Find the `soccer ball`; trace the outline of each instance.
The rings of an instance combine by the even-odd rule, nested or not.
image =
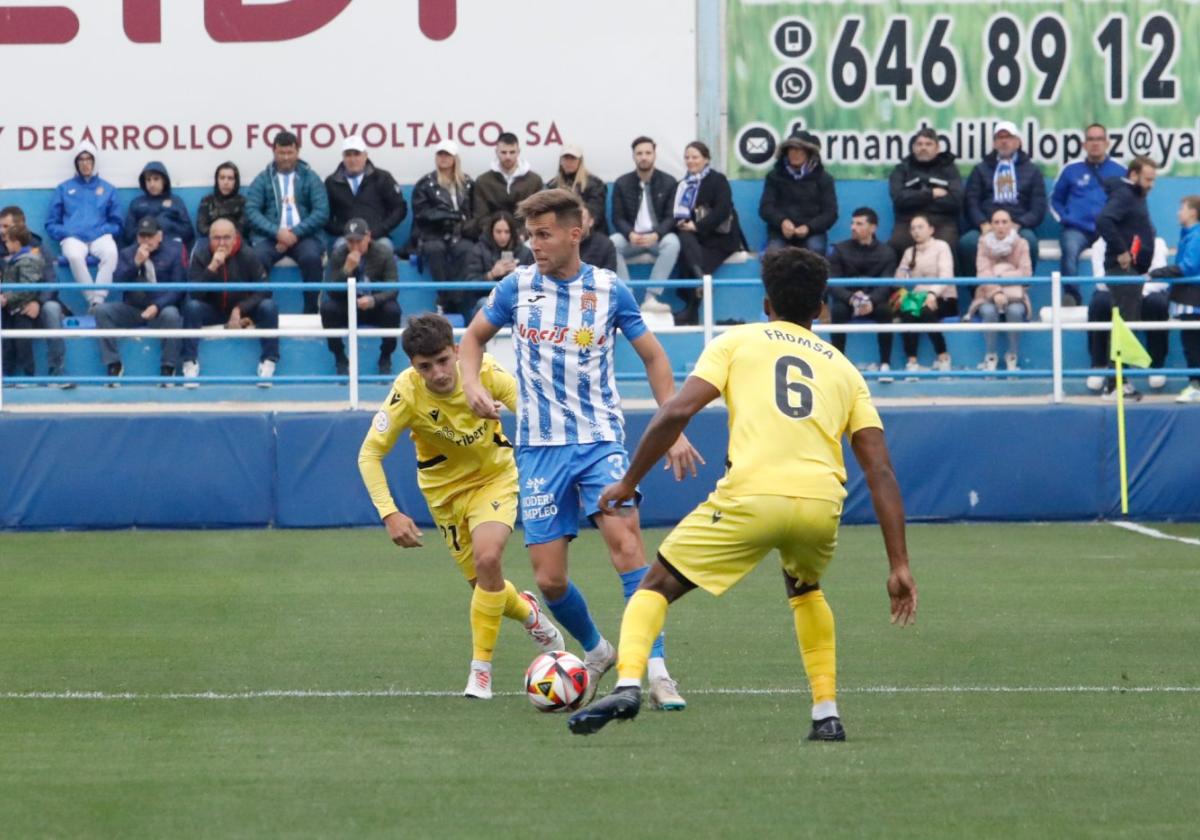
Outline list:
[[[538,656],[527,669],[525,676],[525,688],[527,696],[534,707],[543,712],[571,711],[578,707],[588,685],[589,675],[583,662],[576,656],[566,651],[552,651]]]

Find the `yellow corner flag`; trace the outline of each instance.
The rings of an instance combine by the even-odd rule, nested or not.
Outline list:
[[[1151,366],[1151,359],[1149,354],[1126,324],[1115,306],[1112,311],[1112,325],[1110,347],[1110,357],[1112,361],[1143,368]]]

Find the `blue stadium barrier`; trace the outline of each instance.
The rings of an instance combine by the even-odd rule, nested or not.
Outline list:
[[[357,453],[371,417],[369,412],[313,414],[107,415],[11,415],[0,421],[0,451],[7,455],[0,473],[0,529],[168,528],[244,526],[331,527],[378,524],[357,472]],[[1115,407],[1067,405],[1051,407],[951,407],[885,408],[882,412],[910,521],[977,520],[1088,520],[1118,516]],[[1200,438],[1200,412],[1159,405],[1132,405],[1127,412],[1131,516],[1169,521],[1200,519],[1196,443]],[[722,473],[727,443],[726,412],[712,408],[695,419],[687,433],[707,461],[699,479],[678,483],[656,468],[644,483],[643,520],[649,525],[672,525],[705,496]],[[385,465],[399,506],[425,526],[430,520],[416,486],[411,444],[402,439]],[[844,514],[847,523],[870,523],[874,518],[862,478],[847,452],[849,496]],[[630,444],[637,443],[651,415],[643,411],[627,415]]]

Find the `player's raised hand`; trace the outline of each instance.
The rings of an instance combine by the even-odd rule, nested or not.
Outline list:
[[[706,463],[701,455],[688,440],[684,434],[680,434],[676,441],[667,452],[664,470],[672,469],[676,481],[681,481],[689,471],[693,478],[698,477],[698,466]]]
[[[601,513],[611,515],[617,513],[623,504],[634,499],[637,491],[635,486],[631,485],[624,481],[619,481],[605,487],[598,500],[598,506]]]
[[[891,603],[891,623],[906,626],[915,622],[917,607],[917,586],[908,567],[904,566],[893,570],[889,576],[887,584],[887,589]]]
[[[389,536],[395,545],[406,548],[422,547],[422,533],[411,518],[399,512],[394,512],[384,518],[384,524]]]
[[[480,384],[464,384],[464,394],[471,409],[479,418],[499,420],[499,404],[490,392]]]

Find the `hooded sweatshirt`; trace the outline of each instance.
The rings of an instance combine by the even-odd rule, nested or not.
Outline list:
[[[526,198],[543,189],[543,180],[538,174],[532,171],[528,162],[521,158],[512,173],[505,173],[501,168],[498,161],[494,161],[490,170],[477,179],[473,198],[474,208],[474,230],[484,231],[487,218],[501,211],[515,215],[517,205]]]
[[[195,235],[189,213],[182,199],[172,193],[171,181],[167,170],[161,162],[151,160],[144,168],[139,177],[142,194],[132,201],[125,219],[123,242],[127,245],[136,243],[136,228],[141,219],[150,216],[156,217],[166,239],[180,240],[189,251],[194,241]],[[162,192],[156,196],[150,195],[146,187],[147,175],[153,173],[163,177],[164,185]]]
[[[232,221],[243,239],[248,235],[248,224],[245,211],[246,199],[241,193],[240,171],[233,163],[227,162],[219,166],[217,171],[224,168],[231,168],[234,173],[234,188],[232,193],[226,196],[221,194],[217,180],[217,174],[214,173],[214,191],[202,198],[198,209],[196,227],[199,234],[204,237],[208,237],[212,222],[222,218]]]
[[[95,148],[87,144],[81,144],[74,159],[76,175],[57,187],[48,210],[46,220],[46,229],[50,236],[59,242],[67,238],[75,238],[89,243],[106,235],[117,237],[122,233],[122,216],[115,188],[98,176],[98,161]],[[79,172],[77,159],[86,153],[91,154],[96,165],[92,175],[85,179]]]
[[[783,238],[781,226],[785,218],[797,225],[806,225],[809,229],[808,235],[825,234],[835,223],[838,216],[838,205],[834,181],[824,167],[818,153],[810,149],[809,163],[802,172],[792,173],[788,164],[786,150],[782,150],[779,159],[766,177],[760,201],[759,214],[768,227],[768,234],[773,238]]]

